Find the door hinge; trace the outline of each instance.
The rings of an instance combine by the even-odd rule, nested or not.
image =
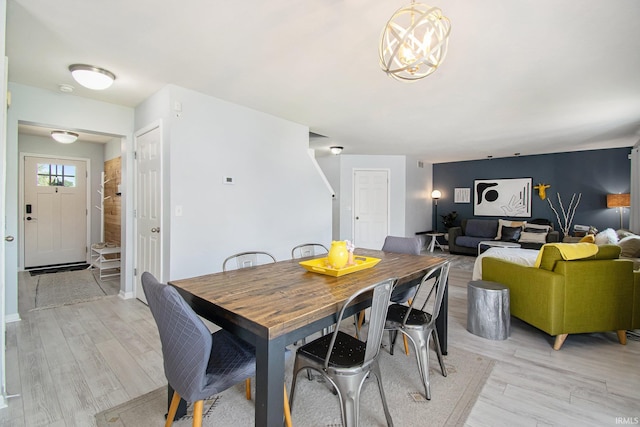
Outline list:
[[[136,217],[137,219],[137,211],[135,208],[133,214],[135,219]]]
[[[137,276],[137,268],[134,268],[134,276]]]
[[[134,160],[137,160],[137,151],[134,151],[133,154]]]

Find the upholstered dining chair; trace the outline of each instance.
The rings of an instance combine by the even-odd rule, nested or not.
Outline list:
[[[291,255],[292,259],[311,257],[316,255],[328,253],[328,249],[324,245],[317,243],[306,243],[295,246],[292,250]]]
[[[276,258],[268,252],[260,251],[248,251],[246,252],[237,253],[226,258],[223,263],[223,271],[227,271],[231,269],[239,269],[246,268],[268,263],[276,263]],[[235,264],[235,268],[231,267]]]
[[[395,337],[399,331],[408,338],[413,344],[415,350],[419,373],[424,387],[426,399],[431,400],[429,376],[429,348],[430,338],[433,337],[435,349],[443,376],[447,376],[440,345],[435,325],[442,303],[447,283],[449,268],[449,260],[427,272],[417,287],[415,295],[409,306],[398,303],[390,304],[384,329],[389,330],[391,342],[395,341]],[[393,354],[393,343],[390,347],[391,354]]]
[[[299,372],[304,369],[311,369],[318,372],[332,385],[340,400],[342,421],[344,427],[358,426],[360,392],[366,378],[372,373],[376,378],[388,427],[393,425],[386,401],[378,360],[386,314],[390,298],[396,279],[391,278],[361,289],[349,297],[337,314],[337,325],[334,331],[298,348],[294,364],[294,371],[291,389],[290,402],[293,407],[296,381]],[[360,296],[373,290],[370,320],[366,342],[363,342],[341,330],[340,326],[347,307]]]
[[[174,391],[166,421],[165,427],[171,427],[181,398],[194,404],[193,415],[193,426],[198,427],[202,425],[203,407],[203,399],[218,393],[255,374],[255,348],[241,339],[223,329],[212,334],[202,321],[173,287],[158,282],[152,274],[144,272],[141,278],[143,288],[150,309],[157,325],[162,346],[165,374],[169,384]],[[284,389],[285,406],[284,410],[287,426],[291,426],[287,393]]]

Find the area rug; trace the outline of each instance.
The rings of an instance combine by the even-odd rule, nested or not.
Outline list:
[[[35,310],[43,309],[89,301],[103,297],[108,294],[101,288],[92,271],[86,270],[64,272],[48,274],[37,276],[37,282],[35,296]]]
[[[435,353],[431,359],[430,373],[432,398],[429,402],[423,398],[424,390],[418,375],[415,355],[406,356],[400,343],[392,357],[386,348],[381,349],[380,362],[385,393],[394,423],[398,426],[463,426],[495,363],[492,359],[449,346],[449,353],[445,358],[445,365],[448,372],[448,377],[442,377]],[[338,427],[342,425],[338,399],[319,379],[317,373],[311,382],[302,371],[298,378],[292,416],[293,426],[319,426]],[[166,386],[95,415],[97,427],[138,427],[163,425],[167,407],[167,390]],[[243,382],[211,398],[205,405],[204,427],[224,425],[254,426],[254,401],[246,401]],[[360,415],[360,426],[385,426],[386,423],[377,386],[374,378],[366,380],[361,396]],[[286,384],[290,390],[293,356],[286,362]],[[187,415],[173,424],[177,427],[191,426],[192,419],[188,410]]]

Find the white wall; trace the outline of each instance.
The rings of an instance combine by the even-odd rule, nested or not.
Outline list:
[[[157,120],[162,119],[165,137],[165,213],[170,213],[163,223],[170,225],[170,238],[163,234],[163,243],[168,249],[164,262],[165,280],[220,271],[224,259],[230,254],[248,250],[265,250],[274,254],[277,259],[289,259],[291,248],[299,243],[318,242],[328,245],[331,240],[331,195],[308,155],[308,128],[285,120],[176,86],[169,86],[136,109],[136,128],[140,129]],[[226,185],[222,183],[224,176],[234,177],[235,185]],[[176,206],[182,206],[182,216],[174,216]],[[173,111],[176,101],[182,105],[182,112]]]
[[[85,158],[89,158],[90,184],[90,211],[91,230],[90,239],[91,243],[100,241],[100,236],[101,212],[94,206],[100,206],[100,201],[101,195],[97,192],[100,188],[101,178],[101,173],[104,169],[104,145],[95,143],[83,142],[79,140],[72,144],[61,144],[56,142],[51,138],[20,134],[19,137],[19,153],[40,154],[51,156]],[[24,266],[23,254],[18,254],[19,265]]]
[[[432,219],[433,211],[431,195],[433,184],[433,165],[424,161],[420,158],[409,155],[406,159],[406,212],[405,235],[409,237],[414,236],[416,232],[432,230]],[[422,162],[423,168],[418,167],[418,161]]]
[[[18,123],[22,121],[68,129],[84,131],[92,131],[107,134],[124,136],[130,142],[133,129],[133,109],[65,94],[13,83],[9,83],[12,101],[7,117],[7,164],[6,207],[7,211],[6,234],[18,236],[18,220],[19,216],[18,197]],[[6,318],[17,317],[17,283],[18,247],[17,243],[12,245],[6,245],[6,293]],[[126,179],[123,172],[123,181]]]

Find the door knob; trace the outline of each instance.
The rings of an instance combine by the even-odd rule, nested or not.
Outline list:
[[[28,221],[35,220],[36,218],[29,216],[27,216],[26,219]]]
[[[358,220],[359,220],[359,217],[357,215],[355,219]]]
[[[10,242],[14,241],[14,236],[9,235],[5,237],[5,241]]]
[[[153,227],[151,230],[152,233],[159,233],[160,231],[160,227]]]

